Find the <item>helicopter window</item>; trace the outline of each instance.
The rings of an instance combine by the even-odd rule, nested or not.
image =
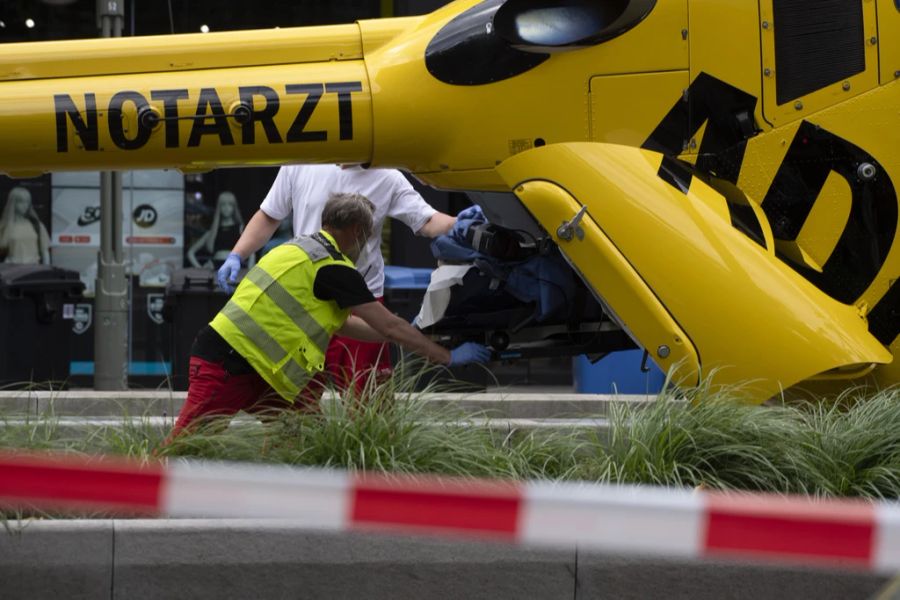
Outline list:
[[[559,48],[594,45],[618,36],[635,26],[648,15],[655,5],[656,0],[509,0],[495,13],[494,22],[498,35],[519,49],[549,50]]]
[[[549,59],[549,53],[527,52],[512,47],[496,34],[492,19],[504,0],[485,0],[457,16],[445,25],[430,42],[426,50],[425,62],[429,73],[440,81],[455,85],[483,85],[507,79],[526,72]]]
[[[440,81],[455,85],[484,85],[511,78],[531,70],[550,58],[550,54],[597,44],[622,34],[640,23],[653,9],[657,0],[484,0],[449,21],[433,38],[426,49],[425,62],[429,73]]]
[[[595,31],[602,28],[603,19],[601,14],[597,11],[593,11],[585,6],[572,6],[555,8],[545,7],[536,8],[518,15],[514,21],[515,33],[521,40],[538,45],[546,45],[555,46],[572,44],[588,37]]]

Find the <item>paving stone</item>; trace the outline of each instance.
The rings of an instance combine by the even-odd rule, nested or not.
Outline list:
[[[362,534],[332,534],[299,530],[287,521],[243,521],[173,520],[166,522],[116,521],[116,574],[115,599],[187,597],[199,599],[254,598],[415,599],[548,599],[571,598],[574,592],[575,552],[552,552],[525,550],[501,544],[481,543],[475,544]]]
[[[0,393],[0,416],[5,417],[24,415],[35,415],[37,410],[38,400],[38,396],[36,392],[22,391],[4,391]]]
[[[39,395],[37,407],[38,414],[52,414],[60,416],[144,416],[176,415],[184,401],[187,392],[151,391],[117,391],[109,392],[87,391],[73,391]]]
[[[590,417],[601,418],[608,416],[611,407],[615,404],[641,406],[653,400],[651,396],[616,396],[589,394],[474,393],[470,394],[441,394],[423,394],[420,398],[436,411],[455,410],[471,415],[510,419],[545,419]],[[58,416],[177,416],[186,397],[186,392],[128,390],[130,391],[102,392],[87,390],[52,392],[0,391],[0,411],[35,414],[52,414]]]
[[[84,599],[110,598],[113,581],[113,523],[109,520],[47,520],[21,522],[7,521],[4,527],[0,527],[0,596],[3,600]]]
[[[720,561],[698,561],[676,560],[651,557],[628,557],[578,553],[578,584],[576,600],[645,600],[658,598],[665,600],[867,600],[888,583],[887,577],[851,570],[824,570],[788,567],[781,565],[749,564]]]

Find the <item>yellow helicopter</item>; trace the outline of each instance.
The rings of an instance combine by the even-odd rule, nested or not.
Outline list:
[[[497,216],[524,211],[558,247],[613,321],[679,382],[689,385],[711,375],[714,385],[747,382],[750,396],[760,401],[801,382],[825,381],[841,387],[872,378],[884,386],[900,381],[900,369],[892,363],[900,330],[898,199],[893,179],[900,179],[900,0],[458,0],[426,16],[362,21],[350,25],[120,39],[8,44],[0,55],[0,171],[16,177],[68,170],[171,168],[189,171],[231,166],[331,162],[397,167],[438,188],[477,192],[485,210]]]

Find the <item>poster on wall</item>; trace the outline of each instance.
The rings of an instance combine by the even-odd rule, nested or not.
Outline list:
[[[165,287],[171,279],[172,272],[181,266],[183,253],[184,209],[183,177],[176,171],[143,171],[123,173],[122,222],[124,258],[127,273],[138,277],[141,287]],[[51,251],[53,265],[78,271],[86,288],[86,295],[93,295],[97,270],[97,259],[100,246],[100,205],[99,172],[54,174],[52,178],[52,220]]]

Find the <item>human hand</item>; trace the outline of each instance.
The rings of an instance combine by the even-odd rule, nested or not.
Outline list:
[[[217,282],[220,288],[229,293],[233,293],[238,273],[241,267],[242,258],[237,253],[231,252],[217,273]]]
[[[471,363],[487,363],[491,357],[491,351],[483,345],[473,342],[466,342],[451,351],[451,357],[449,366],[458,366]]]

